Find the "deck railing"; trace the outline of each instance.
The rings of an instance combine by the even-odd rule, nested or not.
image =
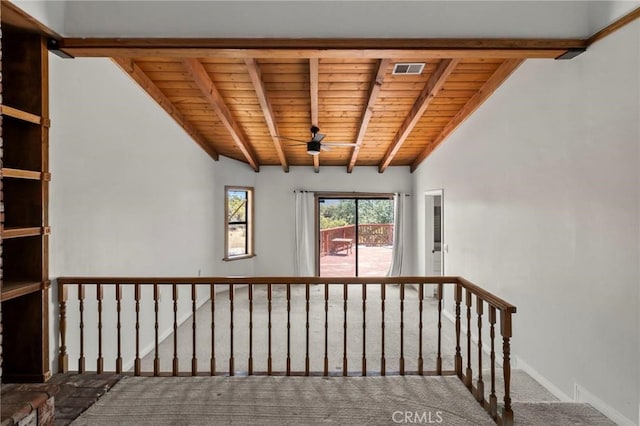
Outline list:
[[[456,375],[497,423],[513,424],[510,391],[510,344],[514,306],[464,279],[457,277],[379,277],[357,278],[284,277],[148,278],[58,277],[60,346],[59,370],[69,372],[70,359],[77,360],[70,369],[82,373],[89,371],[125,373],[124,359],[130,359],[133,375],[323,375]],[[163,369],[160,354],[162,328],[167,328],[173,356],[170,369]],[[182,308],[192,319],[186,346],[178,340],[179,312]],[[149,356],[153,356],[153,369],[143,369],[143,327],[153,336]],[[502,406],[499,410],[496,371],[501,366],[503,379]],[[189,353],[191,368],[181,369],[180,355],[186,349]],[[445,303],[451,303],[453,323],[449,334],[445,310]],[[286,360],[274,360],[274,349],[286,349]],[[237,368],[236,357],[242,350],[246,370]],[[207,353],[204,371],[197,355],[204,347]],[[206,330],[197,329],[199,316],[206,317]],[[125,342],[135,341],[135,349],[127,353]],[[105,368],[105,355],[114,355],[106,364],[112,368]],[[265,323],[259,323],[258,311],[262,312]],[[259,360],[266,369],[253,368]],[[220,359],[224,356],[226,365],[220,369]],[[273,368],[276,361],[285,368]],[[330,350],[330,342],[339,348]]]
[[[391,222],[390,224],[358,224],[358,244],[368,246],[389,246],[393,244],[393,232],[394,226]],[[332,249],[332,240],[337,239],[351,239],[355,244],[356,234],[356,225],[346,225],[342,226],[320,230],[320,251],[321,255],[325,255],[331,253]]]

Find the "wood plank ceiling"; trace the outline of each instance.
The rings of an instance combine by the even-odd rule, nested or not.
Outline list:
[[[150,45],[134,40],[128,45],[120,40],[109,42],[102,40],[65,39],[61,50],[75,56],[109,56],[161,105],[211,157],[224,156],[245,162],[257,172],[261,166],[281,166],[285,172],[292,166],[309,166],[318,171],[321,166],[344,166],[349,173],[357,166],[377,166],[380,172],[394,166],[409,166],[412,171],[461,123],[481,105],[526,58],[556,58],[575,50],[585,50],[581,40],[561,40],[546,44],[542,41],[493,41],[491,46],[478,41],[459,42],[444,47],[422,46],[420,40],[407,42],[408,47],[402,47],[402,40],[386,46],[374,41],[356,40],[346,47],[337,47],[340,41],[313,41],[313,48],[307,48],[303,41],[252,40],[224,41],[224,46],[208,40],[200,47],[197,42],[155,41]],[[315,156],[308,155],[305,144],[298,144],[286,138],[309,141],[311,125],[316,125],[325,136],[324,142],[356,143],[349,147],[334,147]],[[393,70],[395,63],[424,63],[422,73],[415,75],[394,75]]]

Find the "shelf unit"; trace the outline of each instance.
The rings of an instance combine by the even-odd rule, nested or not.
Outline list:
[[[49,300],[48,255],[49,236],[48,213],[49,174],[48,149],[49,112],[48,107],[48,54],[45,38],[37,32],[7,24],[2,15],[2,104],[0,110],[2,117],[2,165],[0,170],[2,186],[3,209],[0,218],[0,234],[2,238],[2,283],[0,289],[0,299],[2,311],[2,382],[44,382],[49,378],[48,317]]]

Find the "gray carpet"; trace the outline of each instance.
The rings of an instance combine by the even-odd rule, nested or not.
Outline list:
[[[78,418],[72,425],[221,425],[228,424],[293,425],[336,424],[361,425],[388,425],[401,422],[444,424],[449,425],[493,425],[493,422],[456,377],[395,377],[314,377],[310,378],[294,377],[158,377],[154,378],[127,377]]]
[[[589,425],[611,425],[615,426],[615,423],[587,404],[575,403],[551,402],[526,403],[521,402],[512,404],[515,418],[514,419],[515,424],[520,425],[544,426]]]

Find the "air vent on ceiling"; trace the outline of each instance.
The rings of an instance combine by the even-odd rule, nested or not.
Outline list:
[[[425,65],[424,63],[396,63],[393,70],[393,75],[417,75],[421,74]]]

